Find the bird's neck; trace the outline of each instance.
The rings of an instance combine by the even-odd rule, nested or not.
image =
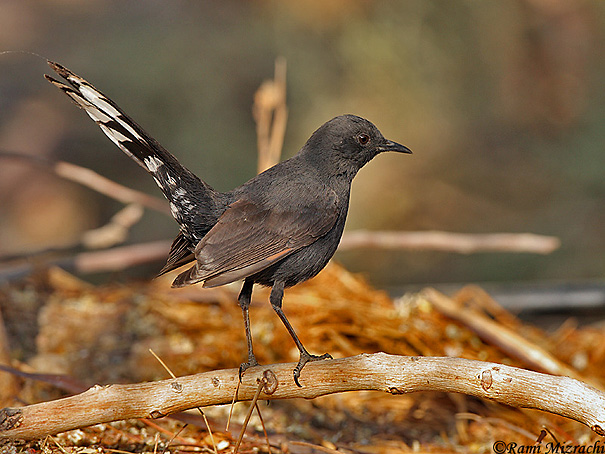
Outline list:
[[[295,157],[302,161],[305,168],[314,173],[319,180],[330,186],[334,189],[346,189],[348,192],[353,179],[359,170],[359,166],[334,154],[329,152],[323,153],[309,153],[303,150]]]

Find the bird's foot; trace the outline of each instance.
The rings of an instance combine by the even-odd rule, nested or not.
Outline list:
[[[254,356],[248,358],[250,359],[246,362],[241,364],[239,368],[239,380],[241,384],[243,374],[246,370],[252,367],[256,366],[260,365],[259,364]]]
[[[298,387],[302,387],[299,381],[300,374],[304,366],[309,362],[318,361],[328,359],[333,359],[331,355],[327,353],[323,355],[312,355],[305,351],[301,351],[300,358],[298,363],[293,372],[294,380]]]

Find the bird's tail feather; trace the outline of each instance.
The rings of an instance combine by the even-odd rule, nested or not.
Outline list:
[[[177,159],[148,134],[115,103],[91,84],[60,64],[49,61],[49,66],[68,83],[64,83],[45,74],[46,79],[60,89],[88,114],[109,138],[124,152],[151,174],[170,203],[172,214],[180,225],[188,238],[198,236],[184,230],[191,227],[191,222],[195,209],[210,212],[220,197],[212,188],[179,163]]]

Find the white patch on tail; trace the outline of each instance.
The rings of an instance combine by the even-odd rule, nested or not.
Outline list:
[[[144,163],[147,168],[151,173],[155,173],[163,164],[163,162],[156,157],[154,156],[149,156],[144,159]]]
[[[87,101],[102,113],[106,115],[117,122],[133,135],[134,138],[140,141],[145,142],[143,138],[125,121],[121,118],[122,114],[117,109],[107,102],[107,100],[98,92],[93,88],[84,84],[79,84],[78,88],[80,93],[84,98]]]
[[[169,204],[171,213],[173,216],[173,217],[177,218],[178,217],[180,213],[178,208],[174,203],[170,202]]]
[[[99,125],[103,132],[117,145],[121,148],[122,142],[127,142],[125,141],[131,142],[131,139],[112,129],[108,127],[101,123]]]
[[[78,86],[80,92],[91,104],[98,106],[102,110],[109,115],[113,117],[117,117],[122,114],[116,109],[104,100],[98,92],[89,86],[82,84]]]

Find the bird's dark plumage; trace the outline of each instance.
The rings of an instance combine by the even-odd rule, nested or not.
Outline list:
[[[112,101],[83,79],[57,63],[49,62],[50,67],[68,83],[45,77],[65,93],[94,120],[117,146],[151,174],[169,202],[172,214],[180,226],[180,231],[173,243],[162,274],[193,262],[191,267],[177,276],[172,285],[178,287],[199,283],[207,287],[217,286],[243,279],[245,283],[238,299],[243,312],[247,338],[249,359],[240,368],[240,373],[257,363],[253,353],[249,325],[248,308],[254,283],[272,287],[270,302],[296,343],[301,356],[293,375],[297,384],[299,375],[306,362],[330,357],[310,355],[299,340],[281,308],[284,289],[315,276],[333,256],[342,235],[348,209],[351,183],[358,170],[379,153],[389,151],[411,153],[408,148],[386,139],[371,122],[353,115],[339,116],[327,122],[314,132],[299,153],[267,170],[236,189],[225,193],[217,192],[183,166]]]

